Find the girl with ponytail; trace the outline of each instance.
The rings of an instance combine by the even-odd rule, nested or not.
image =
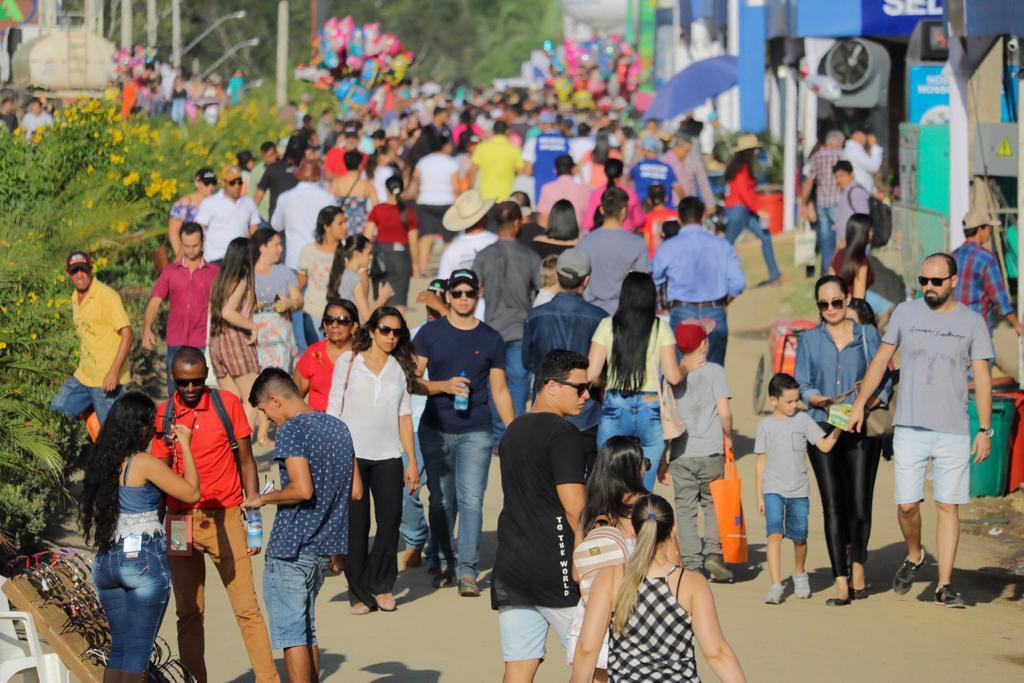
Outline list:
[[[623,226],[628,232],[638,232],[645,222],[645,215],[641,203],[634,190],[629,183],[623,181],[624,169],[623,163],[620,159],[610,158],[604,163],[604,171],[607,179],[607,183],[595,189],[591,194],[587,210],[584,215],[584,232],[588,232],[596,227],[600,227],[603,223],[603,216],[601,212],[601,200],[606,190],[615,187],[624,190],[628,196],[628,209]]]
[[[352,301],[356,304],[359,314],[359,324],[365,323],[376,308],[394,292],[386,282],[378,288],[378,299],[375,305],[370,305],[370,286],[369,269],[372,258],[372,241],[362,234],[351,234],[338,244],[328,280],[327,296],[335,296]]]
[[[637,501],[632,510],[631,522],[636,535],[636,546],[626,565],[602,569],[591,586],[583,627],[573,660],[572,683],[590,682],[604,635],[611,628],[608,668],[609,679],[622,682],[671,681],[685,683],[699,683],[694,644],[695,637],[714,672],[723,683],[742,683],[746,680],[735,654],[722,633],[712,595],[706,579],[698,571],[686,571],[677,563],[676,530],[672,505],[662,497],[650,493]]]
[[[374,241],[373,258],[381,267],[379,275],[374,273],[372,285],[382,304],[396,307],[404,316],[406,308],[410,279],[418,276],[419,233],[416,212],[403,201],[404,183],[400,175],[393,175],[385,181],[386,190],[385,201],[375,206],[368,218],[366,235]],[[379,290],[383,283],[389,283],[394,293],[389,297],[381,296]]]

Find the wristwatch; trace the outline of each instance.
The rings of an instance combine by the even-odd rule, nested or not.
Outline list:
[[[978,433],[983,434],[990,438],[994,437],[994,429],[991,427],[980,427],[979,425]]]

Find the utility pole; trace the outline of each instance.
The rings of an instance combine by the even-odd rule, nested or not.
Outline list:
[[[181,21],[181,13],[180,0],[171,0],[172,38],[172,65],[177,69],[181,68],[182,48]]]
[[[288,44],[289,8],[289,0],[279,0],[278,7],[277,43],[276,68],[276,90],[275,103],[278,108],[285,106],[287,99]]]
[[[146,20],[147,46],[150,50],[155,50],[157,42],[157,29],[158,25],[157,4],[157,0],[147,0],[146,9]]]
[[[133,37],[133,23],[132,4],[131,0],[121,0],[121,47],[131,50]]]

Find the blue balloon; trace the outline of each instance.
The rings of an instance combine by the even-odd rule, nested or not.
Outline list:
[[[349,97],[351,103],[358,106],[365,106],[368,104],[370,97],[370,93],[368,89],[362,85],[356,84],[351,90]]]
[[[339,58],[337,53],[330,52],[326,52],[323,57],[323,63],[326,68],[332,70],[338,67],[339,63]]]
[[[343,79],[335,84],[332,92],[337,98],[341,102],[345,101],[350,92],[352,85],[352,79]]]

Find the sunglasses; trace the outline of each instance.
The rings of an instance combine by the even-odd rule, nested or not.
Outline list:
[[[821,300],[817,301],[817,307],[820,312],[824,312],[831,307],[834,310],[841,310],[846,306],[845,299],[837,298],[830,301],[825,301]]]
[[[449,292],[449,296],[454,299],[460,299],[464,296],[470,299],[476,299],[478,294],[478,290],[474,288],[475,289],[463,290],[453,290]]]
[[[581,383],[574,383],[566,381],[555,380],[558,384],[576,389],[577,397],[581,397],[591,389],[591,383],[587,382]]]
[[[242,178],[234,178],[236,179],[229,180],[225,183],[230,186],[240,185],[244,182]]]
[[[950,275],[942,278],[934,277],[917,276],[918,282],[923,287],[930,283],[933,287],[940,287],[946,281],[952,278],[954,276]]]
[[[378,333],[384,336],[392,336],[396,338],[400,336],[402,332],[402,328],[395,328],[384,325],[379,325],[376,329]]]
[[[343,326],[348,326],[352,324],[353,320],[347,317],[342,317],[326,316],[326,314],[323,318],[323,325],[326,326],[336,324]]]
[[[200,182],[204,185],[209,186],[213,186],[217,183],[216,179],[200,179]]]
[[[650,471],[653,467],[653,463],[650,458],[644,457],[643,460],[643,468],[644,472]]]
[[[196,387],[197,388],[205,385],[206,377],[194,378],[182,378],[174,377],[173,380],[177,388],[183,389]]]

